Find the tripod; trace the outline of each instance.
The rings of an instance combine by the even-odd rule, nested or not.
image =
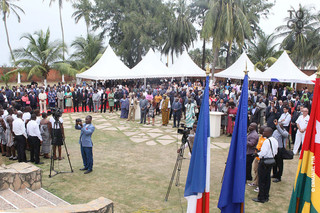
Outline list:
[[[55,162],[53,155],[54,157],[54,151],[53,146],[55,145],[52,145],[51,150],[51,154],[50,171],[49,178],[53,177],[58,174],[65,173],[73,173],[73,170],[70,159],[66,144],[64,138],[62,138],[63,146],[64,144],[65,149],[69,164],[70,168],[71,171],[56,171],[54,167],[54,160]],[[59,117],[54,117],[55,121],[54,123],[54,127],[52,131],[52,140],[57,140],[57,137],[60,137],[55,134],[57,133],[53,130],[58,128],[57,127],[61,128],[61,123],[59,121]],[[56,173],[52,175],[52,172],[54,172]]]
[[[179,149],[178,156],[177,154],[177,159],[174,167],[169,185],[167,191],[165,199],[165,201],[168,201],[168,199],[172,186],[172,185],[177,172],[176,182],[175,185],[177,186],[179,185],[179,181],[182,164],[182,160],[184,159],[184,147],[187,142],[189,149],[189,150],[192,155],[192,152],[190,144],[188,139],[188,135],[185,131],[181,140],[182,142],[182,143]]]

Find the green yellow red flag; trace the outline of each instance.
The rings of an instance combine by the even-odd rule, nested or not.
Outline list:
[[[301,152],[293,190],[288,211],[288,213],[320,213],[320,78],[317,78],[314,90],[313,97],[312,108],[309,121],[304,140]]]

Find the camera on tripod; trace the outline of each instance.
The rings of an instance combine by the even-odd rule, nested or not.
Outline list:
[[[183,124],[181,124],[181,127],[184,129],[179,129],[176,131],[180,134],[188,136],[190,134],[190,130],[192,130],[192,127],[187,127]]]
[[[62,111],[59,107],[58,109],[53,107],[52,108],[51,106],[50,111],[48,111],[48,115],[52,115],[55,120],[59,120],[59,119],[62,115]]]

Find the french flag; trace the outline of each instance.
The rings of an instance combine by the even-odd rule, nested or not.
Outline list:
[[[207,76],[206,81],[206,85],[200,110],[199,118],[194,142],[192,150],[192,154],[190,162],[186,184],[185,188],[184,197],[188,200],[188,204],[187,213],[209,213],[209,206],[210,176],[210,133],[209,110],[209,76]]]

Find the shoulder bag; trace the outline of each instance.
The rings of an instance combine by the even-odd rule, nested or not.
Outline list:
[[[276,165],[276,160],[275,162],[274,155],[271,141],[272,140],[268,139],[270,144],[272,155],[273,157],[271,158],[262,158],[263,162],[266,166],[272,166]]]
[[[282,139],[283,146],[280,150],[280,155],[282,159],[287,160],[292,160],[294,156],[294,155],[293,151],[289,150],[288,150],[285,148],[283,140]],[[290,139],[289,142],[290,144]]]

